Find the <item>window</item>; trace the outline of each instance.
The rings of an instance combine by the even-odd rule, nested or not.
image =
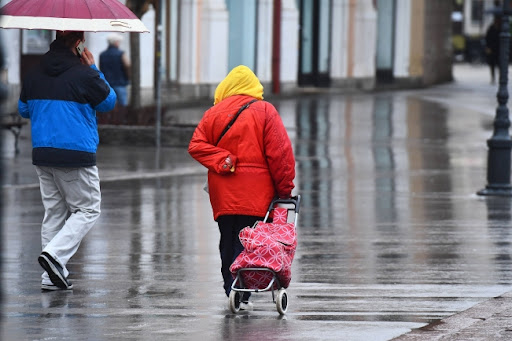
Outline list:
[[[474,24],[478,24],[482,22],[484,4],[482,0],[472,0],[471,3],[471,22]]]

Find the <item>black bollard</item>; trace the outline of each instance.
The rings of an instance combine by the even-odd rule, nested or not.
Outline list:
[[[510,180],[511,162],[511,155],[512,141],[510,137],[509,130],[510,124],[507,103],[509,97],[508,86],[509,40],[510,42],[509,21],[509,16],[511,13],[509,7],[509,0],[504,0],[501,13],[502,23],[500,37],[500,50],[499,65],[500,69],[499,80],[499,89],[497,95],[499,105],[496,110],[493,135],[487,142],[489,150],[488,155],[487,182],[486,188],[477,192],[478,195],[495,196],[512,196],[512,188]]]

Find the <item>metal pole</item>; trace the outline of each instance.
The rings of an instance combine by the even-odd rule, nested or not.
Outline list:
[[[156,111],[155,134],[155,144],[158,150],[161,144],[161,99],[161,57],[162,23],[162,18],[161,20],[162,12],[162,0],[158,0],[158,10],[156,14],[157,18],[156,47],[157,60],[156,61],[156,78],[157,82],[156,91]]]
[[[274,0],[273,7],[273,32],[272,55],[272,91],[275,95],[280,93],[280,70],[281,56],[280,52],[281,40],[281,15],[282,7],[281,0]]]
[[[511,154],[512,142],[509,132],[510,123],[509,118],[509,111],[507,105],[509,96],[508,89],[508,79],[509,45],[510,38],[509,25],[509,0],[503,0],[503,6],[500,39],[500,49],[499,64],[500,68],[499,89],[497,95],[498,105],[494,122],[494,129],[493,136],[487,142],[489,150],[488,155],[487,183],[486,188],[477,192],[478,195],[495,196],[512,196],[512,187],[510,182],[511,160]]]

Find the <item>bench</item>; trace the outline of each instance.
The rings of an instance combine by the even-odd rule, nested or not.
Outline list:
[[[0,123],[2,128],[10,130],[13,134],[15,138],[14,146],[15,148],[15,155],[19,154],[18,140],[23,126],[29,123],[28,121],[22,118],[19,114],[15,112],[16,113],[5,113],[0,115]]]

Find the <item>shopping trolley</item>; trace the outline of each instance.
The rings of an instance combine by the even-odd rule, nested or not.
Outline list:
[[[240,231],[239,237],[244,249],[240,255],[234,261],[230,268],[234,278],[229,297],[230,310],[236,314],[239,310],[245,292],[260,292],[271,291],[273,301],[276,305],[277,311],[282,315],[286,313],[288,305],[288,296],[286,291],[291,279],[291,267],[297,244],[297,237],[296,233],[300,203],[300,195],[287,199],[274,199],[270,205],[263,221],[259,221],[252,227],[246,227]],[[292,221],[288,222],[291,210],[295,213]],[[272,223],[267,223],[272,212],[273,218]]]

